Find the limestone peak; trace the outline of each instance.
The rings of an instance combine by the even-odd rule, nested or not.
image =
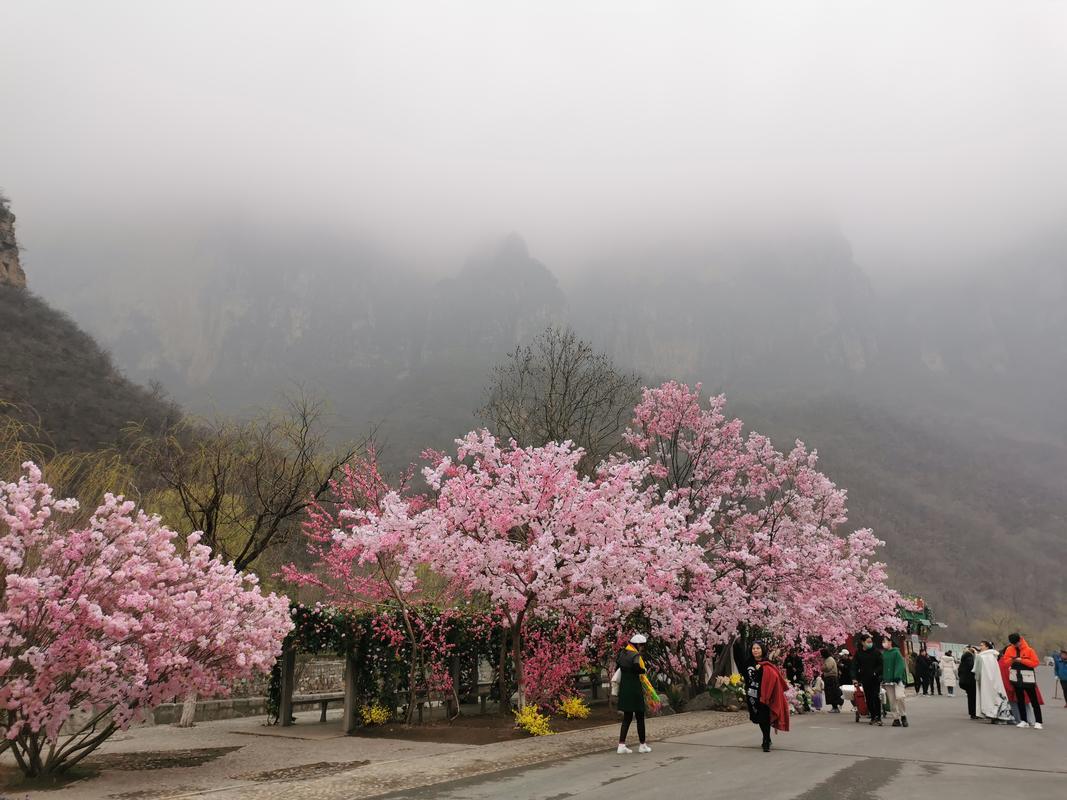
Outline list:
[[[26,287],[26,276],[20,264],[19,251],[14,230],[15,216],[10,210],[10,202],[4,195],[0,194],[0,285],[9,285],[21,288]]]

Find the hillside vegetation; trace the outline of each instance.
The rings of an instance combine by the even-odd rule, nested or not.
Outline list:
[[[177,408],[157,391],[145,388],[130,381],[118,370],[105,350],[66,315],[25,289],[0,285],[0,400],[6,404],[6,413],[18,413],[33,422],[37,416],[55,449],[89,451],[116,445],[124,426],[133,421],[157,427],[178,416]]]

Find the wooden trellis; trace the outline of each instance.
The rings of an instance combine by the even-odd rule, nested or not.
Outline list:
[[[317,704],[321,706],[320,722],[325,722],[328,703],[337,699],[343,699],[342,727],[345,734],[351,734],[356,728],[356,709],[357,695],[355,683],[356,667],[354,655],[350,654],[345,655],[344,680],[343,693],[321,693],[313,695],[299,696],[295,695],[296,681],[296,664],[297,648],[289,647],[284,652],[281,659],[281,673],[279,715],[279,724],[284,727],[293,725],[293,710],[295,706]]]

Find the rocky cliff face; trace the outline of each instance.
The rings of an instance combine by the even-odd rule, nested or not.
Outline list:
[[[20,264],[19,253],[14,231],[15,215],[11,213],[7,199],[0,195],[0,285],[8,285],[22,288],[26,286],[26,276]]]
[[[654,379],[663,377],[713,381],[714,388],[745,393],[774,391],[823,393],[827,386],[861,380],[877,361],[876,297],[862,269],[854,262],[848,242],[835,233],[776,239],[725,240],[697,248],[665,248],[620,254],[595,267],[574,289],[570,302],[574,326],[616,358]]]

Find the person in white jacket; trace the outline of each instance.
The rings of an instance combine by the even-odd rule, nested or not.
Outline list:
[[[958,664],[951,651],[947,651],[940,657],[940,666],[942,674],[942,682],[946,689],[948,696],[954,696],[954,691],[957,684],[957,674]]]

